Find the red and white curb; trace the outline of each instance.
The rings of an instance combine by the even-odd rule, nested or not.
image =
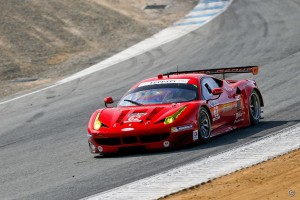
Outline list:
[[[182,19],[175,23],[174,22],[174,26],[180,26],[197,25],[201,26],[217,16],[218,15],[225,11],[227,7],[231,4],[232,0],[202,0],[193,10]]]
[[[131,199],[132,200],[137,199],[150,200],[159,198],[199,184],[204,183],[210,180],[256,164],[300,148],[300,123],[267,136],[262,139],[237,147],[219,154],[208,157],[184,166],[175,168],[158,174],[153,176],[130,183],[111,190],[106,191],[86,198],[84,200],[106,200],[110,199],[117,200]]]

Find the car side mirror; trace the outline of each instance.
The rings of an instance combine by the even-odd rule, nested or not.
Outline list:
[[[104,97],[104,102],[106,107],[108,107],[107,104],[111,104],[115,102],[114,101],[112,97],[106,97],[105,99]]]
[[[221,94],[223,93],[223,89],[219,88],[214,88],[211,93],[213,94],[211,95],[217,95],[217,97],[215,98],[211,98],[207,100],[207,102],[211,100],[215,100],[219,99]]]
[[[223,92],[224,91],[220,88],[215,88],[212,90],[212,94],[215,95],[221,95]]]

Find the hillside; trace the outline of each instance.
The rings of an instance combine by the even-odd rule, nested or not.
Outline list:
[[[0,97],[10,95],[20,91],[34,87],[38,85],[50,83],[70,74],[90,66],[138,42],[154,34],[160,30],[170,25],[175,21],[185,15],[199,0],[127,0],[123,1],[119,0],[66,0],[62,1],[56,0],[26,0],[22,1],[16,0],[0,0],[1,4],[0,13]],[[153,5],[158,4],[166,5],[165,9],[144,9],[146,5]],[[29,78],[36,80],[31,82],[22,82]]]

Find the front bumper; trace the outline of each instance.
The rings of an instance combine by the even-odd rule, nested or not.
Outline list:
[[[122,148],[139,147],[143,147],[148,150],[155,149],[161,149],[180,146],[188,144],[195,142],[195,139],[193,135],[193,130],[187,130],[183,131],[174,133],[170,132],[154,133],[148,133],[144,134],[140,133],[135,133],[118,135],[103,136],[93,135],[88,135],[88,140],[90,148],[91,153],[114,153],[118,152]]]

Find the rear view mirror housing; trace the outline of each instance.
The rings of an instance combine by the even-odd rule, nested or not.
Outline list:
[[[220,88],[215,88],[212,90],[212,94],[215,95],[221,95],[223,92],[224,91]]]
[[[213,96],[209,99],[206,101],[214,100],[218,99],[221,95],[223,93],[223,89],[219,88],[214,88],[211,93]],[[215,98],[211,98],[214,96],[218,96]]]
[[[114,101],[112,97],[106,97],[105,99],[104,97],[104,102],[106,107],[108,107],[107,104],[111,104],[115,102]]]

